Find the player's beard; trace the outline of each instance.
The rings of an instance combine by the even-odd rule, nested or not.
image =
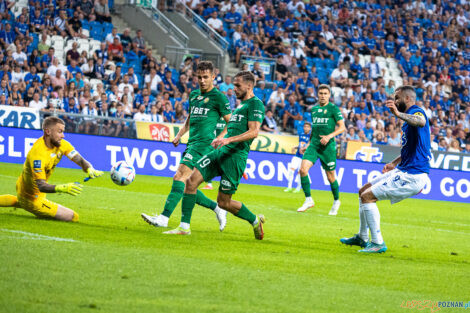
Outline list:
[[[237,99],[243,100],[246,96],[247,92],[248,91],[242,92],[241,91],[237,94],[236,95]]]
[[[51,137],[51,144],[56,147],[60,147],[61,140],[53,140]]]
[[[406,112],[406,107],[407,109],[406,103],[403,101],[398,101],[397,103],[397,107],[398,111],[403,113]]]

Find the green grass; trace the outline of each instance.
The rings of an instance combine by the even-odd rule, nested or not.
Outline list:
[[[468,276],[470,272],[470,208],[468,204],[409,199],[392,207],[388,202],[379,203],[382,219],[382,230],[389,252],[379,255],[360,255],[356,248],[340,245],[339,238],[357,233],[358,224],[357,195],[343,193],[339,216],[327,216],[332,201],[330,192],[313,192],[317,207],[301,215],[294,211],[303,203],[303,195],[283,194],[282,188],[242,185],[234,198],[243,201],[254,213],[263,213],[267,218],[264,241],[256,241],[249,224],[230,215],[226,230],[220,234],[214,213],[198,206],[193,213],[191,236],[165,236],[160,233],[164,230],[151,227],[141,220],[140,213],[160,211],[171,186],[171,179],[139,175],[131,186],[117,187],[106,175],[85,184],[83,193],[79,197],[51,194],[48,198],[76,210],[81,215],[79,224],[38,219],[22,209],[0,208],[0,312],[290,312],[408,312],[399,306],[405,300],[468,301]],[[21,165],[0,163],[0,194],[15,193],[15,182],[21,171]],[[59,168],[52,176],[51,183],[80,181],[85,175],[77,170]],[[48,236],[72,239],[76,242],[53,241],[43,237],[8,231],[15,230]],[[170,220],[170,226],[175,227],[179,224],[180,205]],[[216,191],[208,191],[207,196],[216,198]]]

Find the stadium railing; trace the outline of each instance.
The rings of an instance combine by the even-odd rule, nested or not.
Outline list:
[[[187,35],[185,34],[155,6],[152,5],[151,9],[153,14],[153,18],[165,29],[172,35],[185,47],[187,47],[189,43],[189,39]]]
[[[207,60],[212,61],[215,66],[220,69],[223,65],[223,56],[219,53],[209,53],[199,49],[187,48],[182,48],[174,46],[166,46],[163,54],[167,57],[169,64],[178,69],[180,65],[187,56],[200,56],[202,60]]]
[[[63,119],[66,123],[66,132],[106,136],[126,138],[130,138],[134,139],[137,138],[136,129],[136,124],[134,119],[96,116],[90,116],[81,114],[61,112],[62,111],[39,111],[41,124],[42,122],[47,116],[57,116]]]
[[[183,13],[186,17],[187,18],[192,20],[204,33],[208,34],[210,38],[212,38],[223,51],[227,52],[229,47],[229,44],[227,40],[220,35],[213,29],[195,12],[184,3],[180,4],[184,9],[183,8]]]

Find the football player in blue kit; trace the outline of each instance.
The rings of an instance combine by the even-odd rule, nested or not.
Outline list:
[[[300,153],[300,149],[306,146],[309,142],[311,134],[311,123],[305,122],[303,126],[303,132],[299,134],[299,145],[292,148],[293,152],[296,151],[296,154],[292,158],[291,162],[289,163],[288,176],[288,187],[283,192],[289,192],[294,191],[292,192],[296,193],[300,192],[301,188],[300,174],[298,172],[296,178],[297,188],[293,191],[292,185],[293,183],[295,172],[299,170],[302,162],[302,158],[303,154]]]
[[[359,210],[360,224],[359,233],[350,238],[341,238],[341,243],[348,245],[356,245],[364,248],[358,252],[369,253],[380,253],[385,252],[387,248],[383,240],[380,228],[380,215],[376,202],[380,200],[389,200],[393,204],[417,194],[425,187],[428,177],[431,157],[430,132],[429,122],[423,109],[416,105],[416,90],[411,86],[404,86],[397,88],[393,100],[387,100],[386,105],[395,116],[405,122],[402,127],[402,144],[400,156],[384,166],[382,174],[363,186],[359,191]],[[369,242],[369,228],[371,237]]]

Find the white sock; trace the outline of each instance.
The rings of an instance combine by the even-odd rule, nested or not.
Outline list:
[[[367,224],[367,220],[365,214],[365,210],[364,212],[363,205],[361,199],[359,199],[359,214],[360,220],[359,235],[361,239],[367,242],[369,238],[369,229]]]
[[[217,205],[215,209],[213,210],[216,214],[220,214],[219,213],[221,209],[218,205]]]
[[[380,214],[377,206],[376,203],[366,203],[362,205],[364,211],[368,226],[369,226],[371,234],[371,241],[374,243],[378,244],[382,244],[383,243],[383,239],[381,234],[380,225]]]
[[[256,218],[254,222],[253,221],[252,226],[255,226],[258,222],[258,216],[256,216]]]
[[[294,175],[294,170],[293,170],[290,168],[289,167],[288,174],[288,188],[292,188],[292,186]]]
[[[185,230],[189,230],[190,228],[190,224],[188,223],[180,222],[180,223],[179,227]]]
[[[312,197],[306,197],[305,200],[305,202],[313,202],[313,201]]]
[[[296,180],[297,188],[295,188],[299,190],[301,189],[301,185],[300,174],[299,171],[296,176],[295,182]]]

